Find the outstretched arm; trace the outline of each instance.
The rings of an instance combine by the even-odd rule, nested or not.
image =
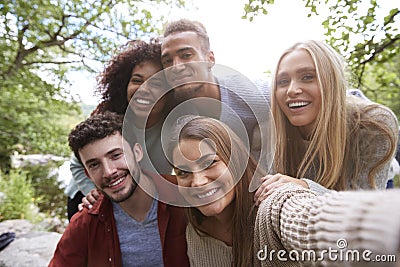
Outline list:
[[[330,192],[321,196],[294,184],[290,183],[276,190],[272,195],[262,202],[259,208],[255,226],[255,248],[262,266],[275,266],[286,257],[290,262],[289,253],[293,256],[299,255],[298,261],[312,261],[309,257],[315,257],[315,264],[325,264],[342,266],[344,262],[354,264],[356,260],[349,258],[340,260],[339,255],[347,257],[359,255],[364,267],[369,259],[373,260],[378,255],[394,255],[399,252],[400,234],[400,209],[392,208],[400,205],[400,190],[380,191],[360,191]],[[283,251],[279,256],[277,251]],[[271,250],[275,252],[271,256]],[[272,261],[266,260],[271,257]]]

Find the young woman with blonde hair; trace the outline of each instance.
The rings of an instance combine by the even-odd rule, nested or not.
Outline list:
[[[397,141],[397,119],[391,110],[381,105],[352,96],[346,94],[348,87],[344,62],[341,56],[330,46],[318,41],[311,41],[297,43],[283,53],[279,60],[273,77],[272,90],[272,111],[275,122],[277,134],[277,145],[275,156],[274,171],[279,174],[266,177],[267,182],[258,190],[266,192],[273,189],[289,181],[295,182],[318,191],[324,191],[318,184],[329,189],[339,190],[362,189],[385,189],[390,165],[395,152]],[[301,178],[309,178],[317,183],[313,183],[306,179],[300,180],[291,179],[285,175]]]

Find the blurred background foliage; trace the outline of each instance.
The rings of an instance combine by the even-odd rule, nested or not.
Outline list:
[[[70,153],[67,143],[67,136],[71,128],[87,116],[93,108],[83,105],[71,95],[68,89],[71,85],[68,74],[75,71],[84,71],[96,72],[96,66],[102,66],[120,45],[131,39],[146,38],[159,35],[165,19],[161,13],[166,14],[171,10],[186,7],[189,1],[159,0],[76,0],[62,1],[40,0],[13,0],[0,2],[0,51],[2,58],[0,65],[0,191],[0,221],[15,218],[27,218],[35,221],[39,217],[31,214],[36,208],[45,216],[57,216],[65,220],[66,198],[54,171],[61,163],[49,162],[45,165],[12,168],[10,156],[14,154],[51,154],[68,158]],[[388,106],[399,116],[400,112],[400,57],[399,8],[395,7],[382,14],[378,1],[344,0],[334,1],[304,0],[304,5],[310,9],[309,16],[319,14],[321,6],[328,7],[328,12],[324,23],[326,40],[346,57],[355,76],[356,86],[362,90],[370,99]],[[268,5],[274,4],[274,0],[248,0],[243,9],[244,18],[251,20],[256,16],[268,14]]]
[[[67,1],[35,0],[0,1],[0,52],[2,56],[0,63],[0,159],[2,203],[0,210],[0,220],[22,217],[33,217],[27,215],[32,205],[38,207],[39,211],[49,216],[58,216],[65,218],[66,197],[54,172],[61,163],[51,162],[47,164],[14,169],[11,163],[10,155],[51,154],[68,158],[71,154],[67,142],[67,137],[72,127],[85,118],[94,107],[79,104],[79,99],[74,99],[68,89],[71,85],[68,74],[75,71],[84,71],[94,72],[108,60],[117,48],[128,40],[142,38],[148,38],[159,35],[165,19],[162,14],[153,15],[154,10],[161,8],[166,13],[172,9],[184,7],[184,1],[162,0],[151,1],[141,0],[75,0]]]

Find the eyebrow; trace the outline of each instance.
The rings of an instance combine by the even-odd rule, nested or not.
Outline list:
[[[212,153],[208,154],[206,154],[202,156],[198,159],[194,161],[197,164],[204,161],[206,159],[210,157],[211,156],[216,156],[216,154]],[[189,170],[190,168],[186,165],[177,165],[173,167],[181,170]]]
[[[183,47],[177,50],[177,53],[180,53],[190,50],[194,51],[195,50],[194,48],[190,46],[185,46],[187,47]],[[161,58],[164,58],[169,56],[171,54],[167,53],[164,53],[166,54],[162,54]]]
[[[143,78],[143,75],[135,73],[134,72],[131,76],[131,78],[134,77],[134,76]]]
[[[120,148],[115,148],[111,150],[106,153],[105,156],[108,156],[114,153],[119,150],[123,150]],[[85,165],[87,165],[93,162],[95,162],[99,159],[97,158],[93,158],[91,159],[87,159],[89,160],[85,161]]]
[[[301,73],[309,71],[314,71],[315,73],[316,69],[313,67],[303,67],[305,68],[301,68],[297,70],[296,69],[296,73]]]
[[[313,67],[304,67],[302,68],[296,70],[297,75],[298,73],[302,73],[311,71],[316,72],[316,69]],[[282,72],[278,72],[277,76],[280,77],[278,76],[288,75],[288,72],[284,71]]]
[[[186,46],[188,47],[184,47],[177,50],[179,51],[176,52],[180,53],[188,50],[194,50],[194,48],[190,46]]]

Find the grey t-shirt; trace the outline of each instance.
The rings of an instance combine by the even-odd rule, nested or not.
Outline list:
[[[127,266],[132,267],[136,266],[140,267],[147,266],[163,266],[161,242],[159,232],[157,218],[157,200],[154,200],[147,218],[142,222],[138,222],[128,215],[118,204],[113,202],[114,213],[120,244],[123,266]]]
[[[140,163],[142,168],[151,172],[163,174],[172,174],[172,166],[167,159],[161,143],[161,128],[164,121],[160,121],[152,127],[145,130],[132,126],[137,137],[138,136],[142,146],[143,152],[143,158]],[[142,135],[145,134],[145,136]]]

